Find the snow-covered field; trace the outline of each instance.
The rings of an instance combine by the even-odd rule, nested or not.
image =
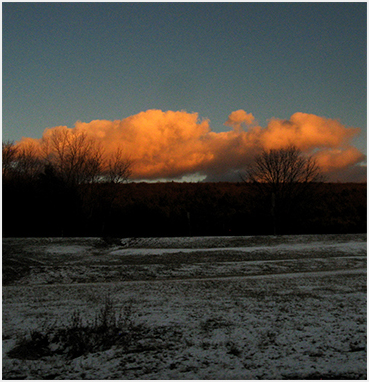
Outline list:
[[[366,379],[366,235],[343,235],[254,237],[154,238],[131,238],[106,242],[96,238],[3,239],[3,379],[282,379]],[[62,355],[45,356],[36,360],[11,358],[7,354],[16,344],[18,339],[36,329],[40,331],[68,324],[72,313],[78,310],[86,321],[93,319],[107,295],[115,302],[117,310],[129,307],[132,321],[145,327],[148,333],[129,349],[115,346],[107,350],[67,359]]]

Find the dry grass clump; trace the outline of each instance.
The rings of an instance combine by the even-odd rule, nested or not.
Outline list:
[[[52,328],[45,330],[33,330],[27,335],[22,336],[17,342],[16,346],[7,355],[12,358],[25,359],[38,359],[45,356],[62,355],[69,359],[72,359],[89,353],[93,353],[109,349],[113,346],[117,346],[126,348],[139,339],[145,336],[150,329],[141,324],[134,324],[132,320],[132,306],[128,304],[123,309],[118,312],[116,307],[110,298],[106,297],[103,305],[96,313],[94,321],[89,321],[85,322],[79,311],[74,311],[70,318],[70,323],[64,327],[58,329]]]

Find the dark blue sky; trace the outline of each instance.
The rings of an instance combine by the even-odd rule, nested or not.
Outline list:
[[[216,132],[230,130],[224,124],[232,110],[244,109],[255,116],[261,126],[265,126],[270,118],[288,118],[295,112],[310,113],[340,120],[344,125],[362,128],[362,134],[353,141],[360,150],[366,151],[366,47],[366,3],[3,3],[3,139],[18,140],[23,136],[40,138],[45,128],[61,125],[73,127],[77,119],[86,122],[98,119],[121,119],[149,109],[198,111],[200,118],[210,118],[210,128]]]

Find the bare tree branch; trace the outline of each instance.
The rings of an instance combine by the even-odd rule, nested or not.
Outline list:
[[[301,151],[294,146],[289,146],[288,148],[268,151],[264,150],[260,154],[256,156],[253,162],[246,170],[246,180],[255,183],[270,183],[274,185],[287,184],[302,182],[305,183],[321,181],[322,179],[321,172],[314,158],[310,156],[304,156]]]
[[[276,233],[278,220],[283,216],[288,220],[288,216],[292,216],[298,209],[307,204],[313,194],[311,184],[323,181],[323,179],[320,168],[313,157],[304,155],[301,151],[294,146],[289,147],[277,150],[264,150],[254,158],[254,160],[246,170],[246,176],[243,180],[255,184],[258,189],[260,195],[263,195],[266,204],[271,204],[271,215],[273,223],[273,232]]]
[[[124,157],[121,147],[116,150],[116,151],[108,161],[107,166],[106,173],[106,177],[109,183],[119,183],[126,182],[129,178],[131,176],[132,170],[133,161],[128,157]]]
[[[14,168],[18,153],[18,150],[13,141],[6,141],[2,143],[2,174],[4,179],[9,177],[11,173]]]
[[[87,183],[96,181],[99,177],[103,169],[104,155],[102,147],[95,141],[92,138],[88,137],[86,132],[72,131],[65,128],[53,129],[49,136],[43,138],[42,145],[43,154],[48,163],[55,169],[56,173],[68,183],[73,184]]]

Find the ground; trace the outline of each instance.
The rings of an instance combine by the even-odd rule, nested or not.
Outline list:
[[[319,379],[366,379],[366,235],[344,235],[245,237],[161,238],[102,239],[92,238],[3,239],[3,379]],[[107,297],[114,302],[116,312],[125,312],[132,324],[132,339],[124,347],[119,341],[108,349],[87,353],[73,358],[60,354],[51,354],[29,359],[17,357],[11,352],[21,340],[35,332],[45,332],[68,325],[74,313],[78,313],[85,323],[93,321]]]

